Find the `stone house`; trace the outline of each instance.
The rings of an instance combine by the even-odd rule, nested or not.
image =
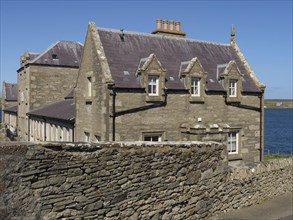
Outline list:
[[[10,107],[18,105],[17,104],[17,97],[18,91],[17,84],[15,83],[8,83],[4,81],[2,83],[2,103],[1,109],[3,110]],[[4,122],[4,114],[2,110],[2,122]]]
[[[47,105],[64,98],[75,85],[77,77],[83,45],[79,42],[63,41],[59,41],[49,46],[43,53],[37,53],[25,52],[20,59],[20,67],[17,71],[18,87],[18,124],[17,128],[18,132],[18,136],[20,140],[29,140],[29,119],[27,113],[33,110]]]
[[[75,112],[75,106],[73,96],[73,91],[71,91],[64,99],[45,106],[31,111],[27,113],[28,117],[29,135],[29,141],[46,141],[70,142],[74,142],[74,134]]]
[[[9,137],[16,137],[17,135],[17,105],[11,107],[3,109],[2,112],[2,123],[6,129],[6,132]]]
[[[186,33],[181,31],[180,22],[157,19],[157,28],[150,34],[101,28],[97,28],[94,23],[89,23],[75,91],[76,116],[75,121],[75,141],[95,142],[100,141],[215,141],[227,143],[228,160],[254,162],[262,159],[263,153],[263,95],[265,87],[258,79],[241,52],[235,41],[235,35],[234,28],[231,29],[231,38],[229,44],[201,41],[185,38]]]
[[[16,135],[17,121],[17,100],[18,88],[16,83],[8,83],[4,81],[3,80],[2,87],[2,107],[1,105],[2,110],[1,115],[2,113],[2,123],[7,129],[7,134],[10,136],[14,136]]]

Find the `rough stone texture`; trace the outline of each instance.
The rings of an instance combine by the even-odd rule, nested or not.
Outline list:
[[[4,81],[2,83],[2,91],[1,106],[2,112],[1,110],[2,118],[2,124],[8,123],[8,122],[5,117],[5,115],[3,111],[3,109],[10,108],[8,107],[16,106],[17,104],[17,100],[9,100],[7,97],[6,91],[6,87],[7,83]],[[16,84],[15,86],[17,86]]]
[[[77,78],[78,68],[63,67],[51,66],[44,66],[40,65],[38,66],[30,65],[27,67],[25,67],[18,72],[18,90],[19,88],[18,97],[18,135],[21,140],[28,140],[28,119],[26,113],[33,109],[35,109],[51,103],[57,100],[62,100],[70,91],[74,87]]]
[[[97,135],[103,141],[110,141],[114,139],[113,130],[115,130],[115,141],[144,141],[144,135],[154,134],[161,135],[163,141],[214,141],[227,143],[227,132],[232,131],[239,132],[239,149],[237,154],[229,155],[229,159],[247,162],[255,162],[260,161],[260,153],[263,149],[263,117],[260,112],[260,98],[258,93],[247,93],[241,92],[241,83],[239,84],[237,100],[229,100],[228,104],[225,92],[207,91],[202,91],[206,83],[202,78],[200,100],[192,101],[189,91],[168,90],[164,93],[166,74],[156,60],[150,58],[155,56],[151,54],[147,62],[147,67],[136,80],[144,86],[137,90],[116,88],[115,105],[115,113],[113,113],[113,101],[114,93],[111,89],[113,84],[120,84],[112,80],[107,60],[112,58],[105,53],[99,34],[94,25],[90,24],[87,33],[84,50],[75,92],[76,96],[76,126],[75,141],[84,141],[95,142]],[[147,75],[154,75],[159,76],[159,96],[149,96],[147,92],[148,86]],[[225,131],[218,129],[210,129],[210,126],[215,124],[220,127],[224,123],[230,127]],[[236,75],[240,77],[236,65],[231,70],[231,76]],[[197,67],[189,73],[196,74],[204,70]],[[195,133],[191,130],[198,126],[204,126],[205,130],[198,129]],[[241,106],[231,106],[235,101],[240,102]],[[88,86],[88,77],[92,78],[92,86]],[[127,81],[127,78],[123,78],[123,73],[121,69],[121,80]],[[152,108],[148,106],[158,103],[162,104]],[[88,96],[88,88],[91,88],[91,97]],[[89,141],[85,134],[90,136]],[[182,126],[186,128],[182,130]]]
[[[135,142],[131,143],[103,143],[96,145],[77,144],[67,145],[56,144],[46,145],[1,144],[0,151],[0,175],[1,179],[0,196],[0,219],[59,219],[63,218],[70,219],[204,219],[221,212],[254,204],[292,190],[292,160],[288,159],[249,164],[245,167],[236,168],[228,166],[227,153],[223,145],[212,142],[184,142],[178,143],[166,142],[157,144],[142,142]]]
[[[104,141],[109,141],[110,139],[109,133],[110,127],[109,128],[110,118],[110,94],[107,86],[111,81],[110,71],[105,54],[101,45],[97,45],[98,40],[95,38],[99,36],[95,33],[95,28],[89,23],[89,29],[87,33],[85,41],[82,61],[80,65],[80,69],[75,90],[76,118],[75,124],[76,130],[75,137],[75,141],[85,141],[85,132],[90,133],[90,142],[95,142],[95,136],[99,136]],[[92,77],[92,96],[88,96],[88,86],[87,78]]]

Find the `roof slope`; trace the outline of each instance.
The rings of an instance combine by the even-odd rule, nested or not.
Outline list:
[[[9,101],[17,101],[18,93],[18,87],[16,83],[5,83],[6,100]]]
[[[3,109],[4,112],[8,112],[17,113],[18,108],[17,104],[16,106],[8,107],[10,108]]]
[[[29,63],[32,64],[56,65],[63,66],[79,67],[83,46],[82,44],[78,42],[66,41],[58,41],[50,46],[43,52],[40,54],[35,54],[29,53],[32,59]]]
[[[166,87],[169,89],[185,89],[183,82],[179,79],[179,73],[181,62],[188,61],[197,56],[207,74],[206,89],[212,91],[225,91],[222,85],[218,82],[217,75],[217,65],[224,64],[228,64],[230,60],[235,60],[240,71],[244,74],[243,85],[243,91],[252,92],[260,92],[246,71],[242,63],[231,46],[228,44],[223,44],[193,40],[189,39],[149,34],[130,32],[124,31],[124,41],[120,37],[120,31],[111,29],[97,28],[109,66],[112,76],[115,81],[115,86],[123,88],[142,88],[136,76],[136,72],[141,59],[147,57],[153,52],[166,70]],[[123,72],[128,70],[129,74]]]
[[[29,60],[33,60],[40,55],[40,53],[36,53],[30,52],[28,53],[29,57]]]
[[[26,114],[30,115],[60,120],[63,120],[73,122],[75,118],[75,108],[74,99],[68,99],[56,102],[55,102],[46,106],[33,110]]]

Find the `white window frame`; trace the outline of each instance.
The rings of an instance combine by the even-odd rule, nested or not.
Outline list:
[[[58,133],[59,128],[58,130],[59,125],[58,127],[58,125],[54,125],[55,129],[54,128],[55,132],[55,141],[58,141],[59,139],[59,133],[58,135],[59,131]]]
[[[66,141],[68,141],[69,143],[70,139],[70,129],[68,128],[66,128]]]
[[[200,95],[200,80],[202,80],[198,77],[192,77],[191,80],[191,95],[195,97],[199,97]]]
[[[151,96],[158,96],[159,94],[159,76],[153,75],[149,75],[148,78],[148,95]]]
[[[61,125],[60,128],[60,141],[62,141],[63,143],[64,139],[64,129]]]
[[[238,154],[239,150],[239,132],[235,131],[232,131],[228,133],[227,146],[228,155],[229,154]],[[235,148],[236,148],[234,151],[233,147],[233,143],[235,144]]]
[[[51,132],[50,137],[50,141],[54,141],[54,126],[51,122],[50,124],[50,134]]]
[[[90,133],[88,132],[84,132],[85,138],[85,142],[90,142]]]
[[[152,133],[154,134],[144,134],[143,137],[143,141],[156,142],[161,142],[162,140],[162,134],[158,134]],[[146,140],[146,138],[150,138],[150,140]],[[153,139],[156,139],[157,137],[158,139],[157,141]]]
[[[229,82],[229,97],[237,97],[237,80],[233,79],[230,79]]]
[[[88,77],[87,78],[87,88],[88,92],[87,90],[87,96],[90,97],[92,96],[92,77],[90,76]]]
[[[40,140],[43,141],[44,139],[44,122],[41,121],[40,124]]]

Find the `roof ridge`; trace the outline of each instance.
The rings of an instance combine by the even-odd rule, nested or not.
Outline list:
[[[227,46],[232,46],[228,43],[215,42],[211,41],[200,40],[189,38],[177,37],[165,35],[161,35],[148,33],[140,32],[131,31],[123,30],[124,35],[125,34],[142,35],[150,37],[159,38],[167,38],[177,40],[181,40],[194,42],[210,44],[214,45]],[[121,33],[121,30],[109,28],[97,27],[97,31],[98,30]]]
[[[59,43],[63,42],[74,43],[79,44],[83,46],[83,44],[81,42],[77,41],[64,40],[60,40],[58,41]]]
[[[40,58],[55,46],[59,43],[61,42],[59,41],[56,42],[49,46],[46,50],[39,54],[36,58],[29,62],[29,63],[33,63]]]

